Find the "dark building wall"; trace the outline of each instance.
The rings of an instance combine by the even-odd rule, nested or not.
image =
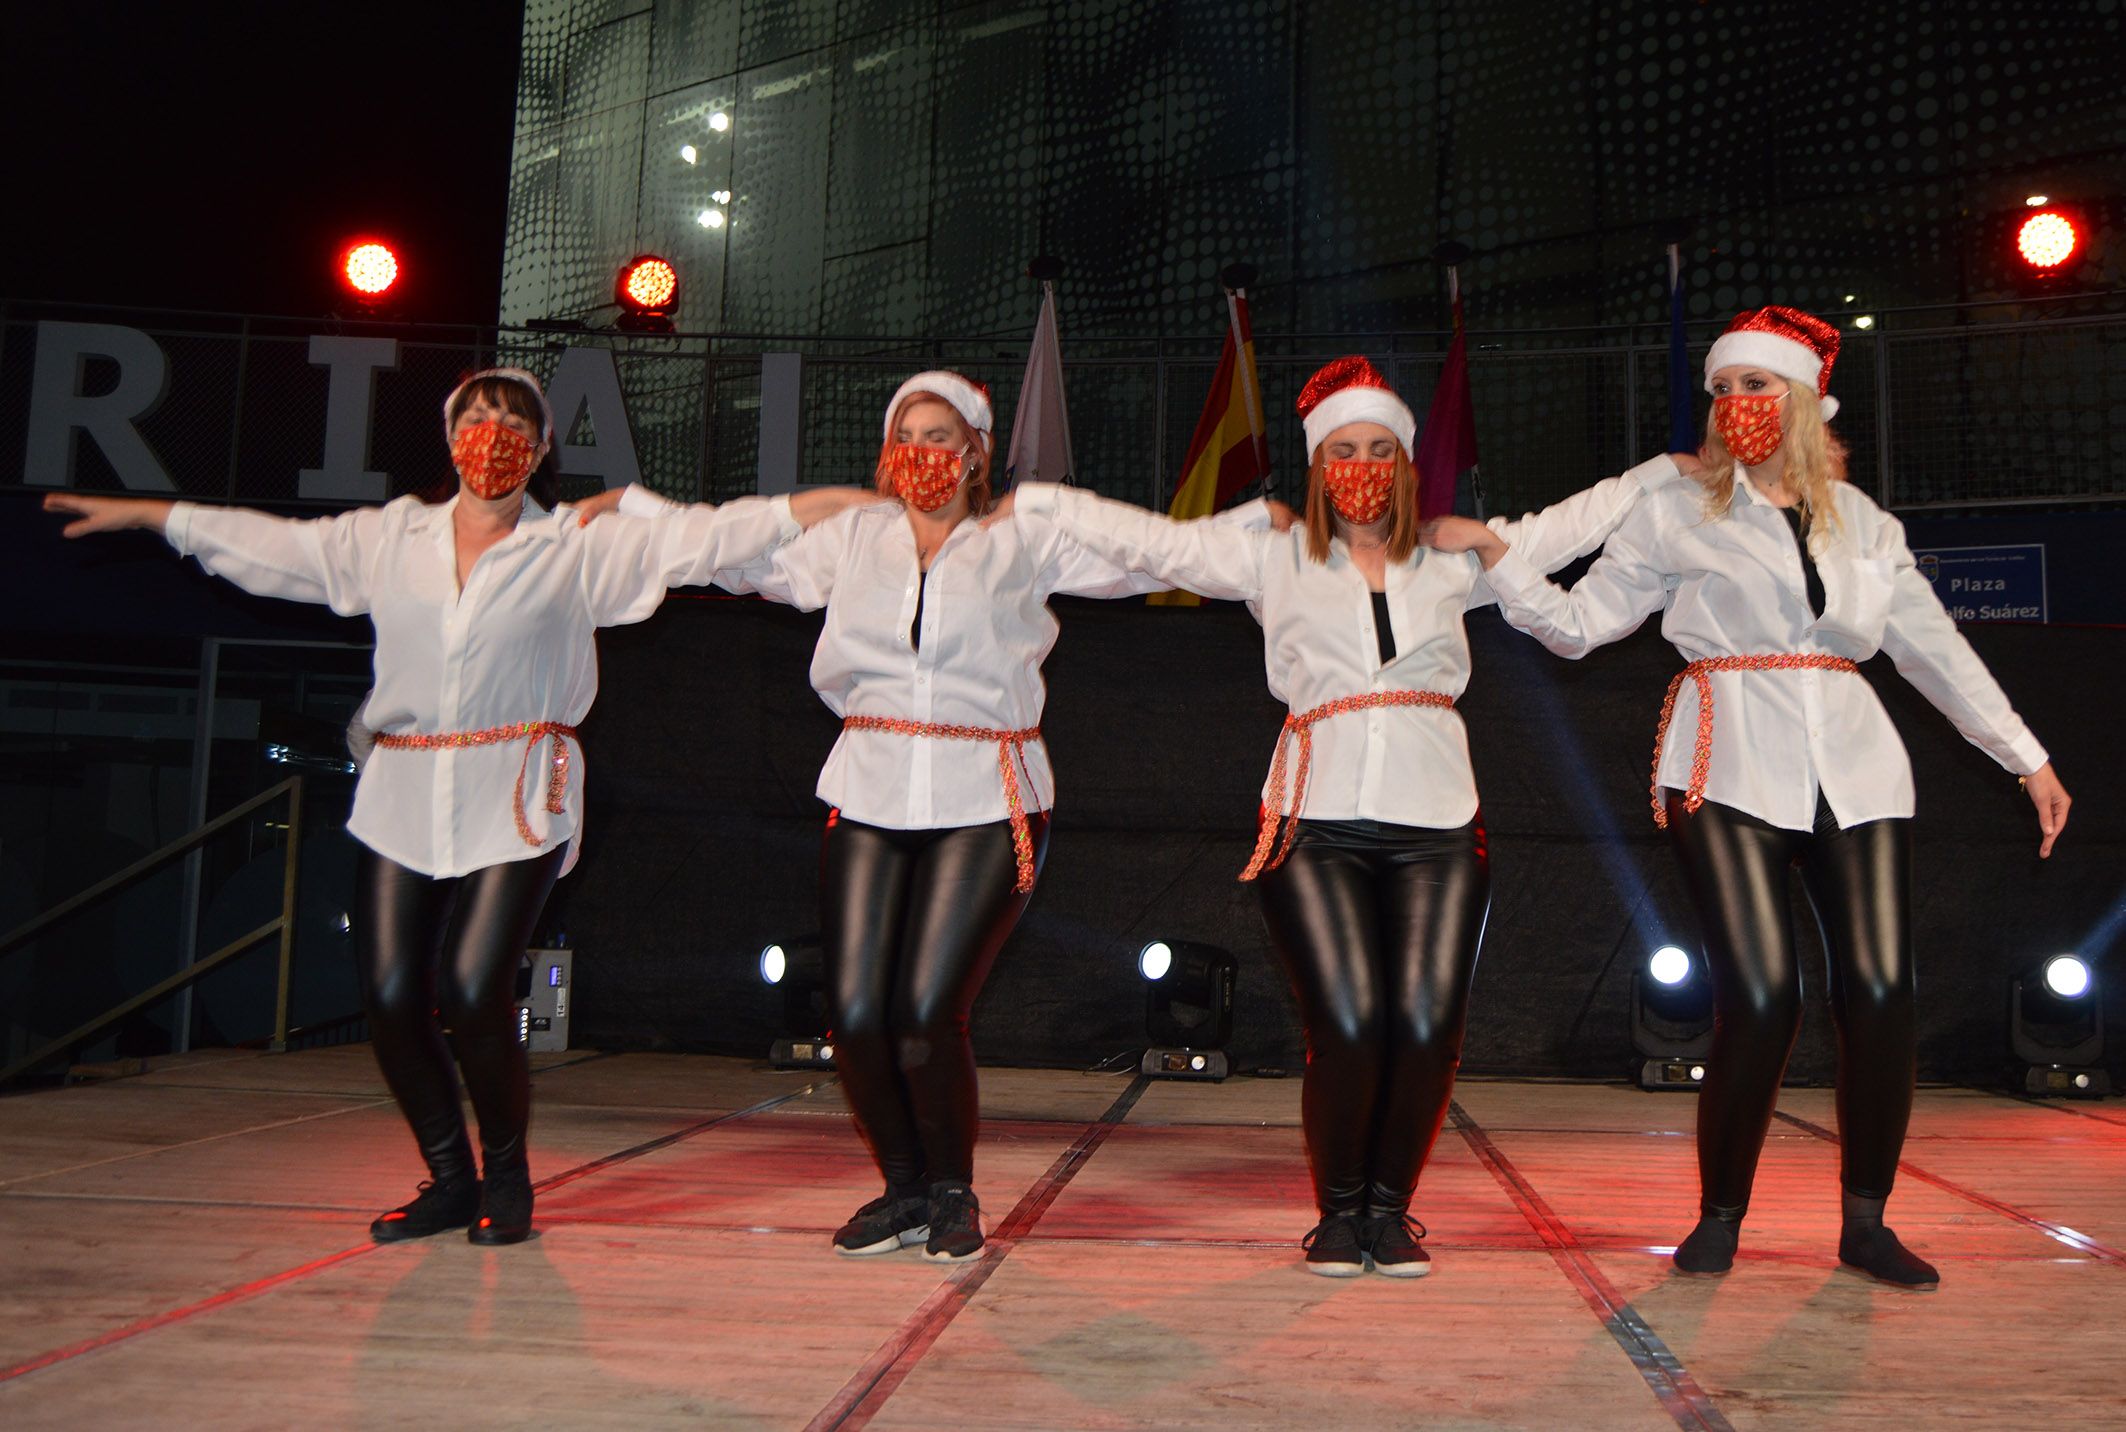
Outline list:
[[[1687,216],[1692,312],[1714,317],[1769,300],[1843,311],[2000,297],[2009,281],[2003,222],[2032,191],[2079,203],[2114,230],[2122,216],[2116,80],[2126,59],[2126,16],[2105,0],[1930,5],[1481,0],[1423,7],[1338,0],[1096,0],[1092,3],[677,0],[590,5],[534,0],[526,8],[502,316],[511,323],[605,304],[616,267],[643,248],[671,256],[685,275],[681,328],[798,334],[1016,334],[1031,316],[1023,263],[1044,250],[1068,260],[1068,322],[1083,334],[1216,333],[1220,264],[1258,263],[1257,331],[1343,333],[1438,327],[1445,315],[1431,248],[1448,237],[1474,246],[1469,307],[1477,325],[1620,325],[1663,316],[1662,227]],[[2126,247],[2113,243],[2077,276],[2098,287],[2126,281]]]

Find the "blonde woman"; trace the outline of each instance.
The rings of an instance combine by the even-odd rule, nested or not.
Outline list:
[[[1879,651],[1973,743],[2021,778],[2036,808],[2048,856],[2071,804],[2046,755],[1917,570],[1899,522],[1844,480],[1844,448],[1826,426],[1838,407],[1827,391],[1840,340],[1834,326],[1793,308],[1769,307],[1739,315],[1707,355],[1704,384],[1714,399],[1700,482],[1657,492],[1625,521],[1591,570],[1569,593],[1542,578],[1498,532],[1456,519],[1428,536],[1442,550],[1478,552],[1508,620],[1568,658],[1621,638],[1661,611],[1664,633],[1691,664],[1673,681],[1661,719],[1651,790],[1654,819],[1669,830],[1704,928],[1717,1025],[1697,1114],[1702,1218],[1673,1256],[1682,1273],[1718,1276],[1731,1268],[1757,1164],[1800,1019],[1800,976],[1787,911],[1788,870],[1797,866],[1829,954],[1829,987],[1839,1043],[1843,1263],[1897,1287],[1934,1287],[1939,1275],[1882,1224],[1910,1114],[1916,1061],[1908,863],[1914,794],[1910,762],[1887,713],[1855,665]]]

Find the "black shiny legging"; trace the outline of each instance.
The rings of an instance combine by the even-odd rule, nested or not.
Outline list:
[[[971,1006],[1031,894],[1016,891],[1017,870],[1009,823],[927,830],[894,830],[854,822],[836,812],[829,819],[822,848],[823,946],[829,1012],[842,1091],[890,1189],[911,1190],[932,1182],[970,1182],[979,1117],[977,1079],[968,1026]],[[1048,815],[1028,816],[1037,871],[1047,846]]]
[[[1439,830],[1357,821],[1303,821],[1287,860],[1257,882],[1269,932],[1293,982],[1306,1026],[1309,1059],[1303,1089],[1303,1128],[1320,1213],[1404,1213],[1447,1111],[1463,1041],[1469,991],[1489,904],[1489,863],[1480,824]]]
[[[1846,1193],[1879,1200],[1890,1194],[1909,1119],[1915,1079],[1915,999],[1909,920],[1910,821],[1886,818],[1842,829],[1822,802],[1812,831],[1791,831],[1709,801],[1692,814],[1672,790],[1667,795],[1671,834],[1704,929],[1715,1007],[1715,1034],[1699,1099],[1697,1138],[1703,1210],[1738,1218],[1747,1206],[1757,1164],[1801,1017],[1801,981],[1788,908],[1788,869],[1797,866],[1826,948],[1830,1003],[1840,1045],[1836,1105],[1841,1134],[1841,1178]]]
[[[446,1182],[476,1173],[459,1100],[453,1049],[478,1119],[483,1151],[491,1167],[523,1159],[530,1101],[527,1051],[518,1036],[515,1000],[520,962],[566,855],[565,845],[530,859],[486,867],[457,878],[428,878],[361,846],[356,875],[355,950],[376,1058],[434,1178]]]

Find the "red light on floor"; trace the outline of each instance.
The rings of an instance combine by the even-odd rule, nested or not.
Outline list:
[[[356,293],[371,298],[380,297],[393,286],[399,276],[399,265],[392,248],[380,242],[364,241],[349,247],[343,256],[342,271],[346,282]]]
[[[616,285],[615,300],[631,312],[653,314],[667,312],[676,302],[678,275],[672,264],[658,256],[646,254],[632,259],[620,272]]]
[[[2024,263],[2036,270],[2055,270],[2073,257],[2079,247],[2081,235],[2073,221],[2065,214],[2050,209],[2031,214],[2018,228],[2016,238],[2017,250]]]

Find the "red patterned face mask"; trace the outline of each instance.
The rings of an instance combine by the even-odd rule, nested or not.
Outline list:
[[[1786,394],[1730,394],[1717,397],[1713,405],[1713,425],[1720,438],[1738,462],[1745,466],[1754,466],[1765,461],[1783,442],[1780,405]]]
[[[887,478],[887,493],[926,513],[937,511],[951,502],[961,483],[964,471],[961,454],[950,449],[898,442],[887,452],[884,464]]]
[[[1324,465],[1323,482],[1334,510],[1349,524],[1364,526],[1377,522],[1389,508],[1396,463],[1391,459],[1378,461],[1365,460],[1331,461]]]
[[[452,442],[452,459],[467,489],[479,499],[494,500],[508,496],[525,485],[538,460],[538,447],[532,440],[494,419],[463,428]]]

